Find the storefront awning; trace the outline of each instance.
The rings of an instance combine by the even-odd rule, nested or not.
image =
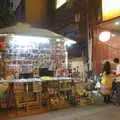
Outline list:
[[[0,29],[0,34],[12,34],[25,36],[29,36],[44,37],[54,39],[63,39],[69,41],[67,40],[73,41],[71,40],[70,39],[63,36],[59,34],[58,34],[46,29],[36,28],[31,27],[29,24],[18,23],[18,24],[15,25],[15,26],[4,28],[5,29]]]

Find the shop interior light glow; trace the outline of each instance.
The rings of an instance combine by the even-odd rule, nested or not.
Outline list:
[[[111,36],[111,32],[107,31],[103,31],[105,32],[101,32],[99,35],[99,40],[102,42],[106,42],[110,40]]]
[[[116,34],[113,34],[110,36],[115,37],[116,37]]]
[[[50,44],[50,38],[41,37],[27,36],[16,35],[12,35],[10,38],[10,43],[13,47],[13,45],[23,46],[27,48],[29,46],[34,46],[35,47],[39,45],[40,44],[44,44],[42,45],[46,44]],[[65,40],[65,41],[64,45],[69,47],[73,45],[74,44],[76,44],[76,41],[71,40],[67,38],[64,38],[63,40]],[[61,40],[62,40],[62,39],[56,39],[57,42]]]
[[[76,41],[70,40],[66,40],[64,45],[69,47],[73,45],[74,44],[76,44]]]
[[[56,39],[57,43],[58,42],[62,41],[60,39]]]
[[[40,37],[26,36],[14,35],[13,37],[12,35],[11,44],[25,45],[23,46],[34,43],[39,44],[39,43],[44,44],[49,44],[50,42],[49,38]]]
[[[10,34],[0,34],[0,36],[8,36]]]
[[[115,24],[116,25],[120,25],[120,21],[116,21]]]

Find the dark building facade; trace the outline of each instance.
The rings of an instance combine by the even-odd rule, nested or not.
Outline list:
[[[7,0],[9,3],[10,9],[15,15],[18,22],[25,22],[32,25],[36,27],[46,27],[47,25],[48,19],[47,21],[48,17],[48,11],[49,7],[48,2],[50,0]]]
[[[82,13],[81,11],[80,13],[81,10],[77,10],[79,9],[77,8],[82,9],[84,9],[80,7],[84,5],[78,5],[76,6],[74,2],[70,9],[69,7],[68,9],[67,4],[65,4],[59,8],[55,10],[55,15],[54,19],[53,30],[56,31],[61,34],[65,35],[65,36],[77,41],[78,42],[77,46],[72,46],[76,49],[70,48],[69,49],[69,55],[73,57],[84,56],[85,54],[85,50],[86,46],[85,42],[84,38],[85,40],[85,28],[87,26],[84,26],[84,29],[81,29],[80,31],[80,21],[86,23],[85,22],[87,21],[81,21],[83,18],[81,17],[84,11],[85,10],[82,10]],[[80,4],[84,4],[83,2]],[[87,24],[83,24],[85,25],[86,25]]]
[[[101,73],[104,61],[108,60],[112,60],[111,61],[115,58],[120,58],[120,46],[119,42],[120,36],[120,23],[119,25],[120,19],[120,1],[118,0],[114,1],[110,0],[99,0],[99,18],[101,19],[97,20],[96,24],[94,24],[94,32],[92,43],[93,41],[93,49],[92,47],[93,53],[92,59],[93,65],[93,70],[97,73]],[[104,42],[99,40],[99,36],[101,32],[103,32],[106,31],[110,32],[111,35],[109,40]],[[109,6],[109,5],[110,4],[112,5],[114,6]],[[103,7],[104,5],[104,9],[102,9]],[[118,23],[116,26],[116,22]],[[112,68],[114,66],[113,64]],[[108,5],[109,7],[108,9]],[[106,10],[107,8],[107,12]]]
[[[59,8],[58,9],[54,8],[54,11],[52,15],[52,22],[49,24],[52,26],[52,30],[54,30],[54,31],[64,35],[78,42],[77,43],[75,46],[71,46],[68,50],[69,52],[69,56],[72,57],[84,57],[85,59],[85,63],[87,63],[90,61],[92,61],[92,57],[90,58],[88,57],[92,55],[92,49],[90,54],[88,51],[89,51],[89,44],[91,44],[92,46],[93,30],[94,26],[100,22],[101,18],[101,12],[100,14],[101,7],[100,0],[72,0],[72,5],[71,3],[69,8],[69,4],[66,3]],[[56,3],[57,0],[54,0],[55,3]],[[54,7],[55,5],[54,3]]]

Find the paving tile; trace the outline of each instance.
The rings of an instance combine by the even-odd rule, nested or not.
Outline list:
[[[120,120],[120,115],[119,110],[120,112],[120,107],[116,107],[112,105],[106,105],[104,106],[92,106],[88,107],[76,108],[72,108],[63,110],[59,110],[54,112],[47,113],[42,115],[31,116],[22,118],[14,119],[15,120]]]

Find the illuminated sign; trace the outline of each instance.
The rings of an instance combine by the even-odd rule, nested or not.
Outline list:
[[[56,9],[60,8],[61,6],[67,2],[67,0],[56,0]]]
[[[120,0],[102,0],[102,13],[103,21],[109,20],[114,18],[120,16]]]

